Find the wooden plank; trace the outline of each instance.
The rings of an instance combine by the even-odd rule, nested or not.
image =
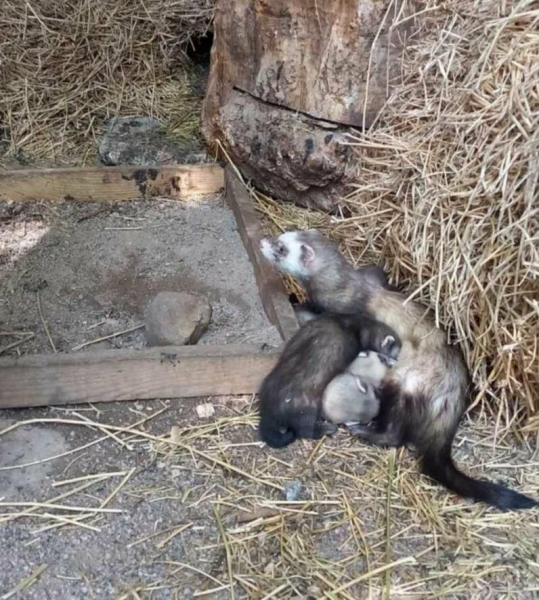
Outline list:
[[[264,257],[260,249],[260,242],[264,234],[253,203],[248,192],[243,184],[231,167],[227,166],[225,170],[225,187],[227,200],[235,215],[240,235],[254,269],[255,276],[264,309],[270,322],[276,326],[285,341],[294,335],[298,328],[297,320],[280,276]]]
[[[144,399],[246,394],[256,393],[261,382],[274,365],[278,354],[277,350],[265,351],[258,346],[231,346],[206,346],[165,347],[140,350],[112,350],[71,354],[39,355],[0,359],[0,408],[13,408],[72,404],[90,402],[105,402]]]
[[[193,197],[215,193],[223,187],[223,170],[218,164],[202,164],[200,165],[179,165],[154,168],[130,167],[107,167],[19,170],[0,172],[0,200],[32,201],[37,200],[60,201],[69,200],[92,201],[120,201],[161,196],[185,200]]]

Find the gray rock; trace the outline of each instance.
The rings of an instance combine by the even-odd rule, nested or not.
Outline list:
[[[100,159],[105,165],[155,166],[165,164],[176,164],[208,162],[213,161],[206,153],[198,140],[194,139],[190,141],[175,139],[168,135],[157,119],[150,117],[114,117],[108,121],[107,128],[99,143],[99,153]]]
[[[287,501],[296,501],[299,499],[302,489],[302,482],[299,480],[295,480],[285,485],[285,496]]]
[[[146,311],[145,326],[146,340],[150,346],[160,346],[194,344],[198,341],[210,322],[212,312],[210,304],[204,299],[184,292],[161,292],[151,300]]]

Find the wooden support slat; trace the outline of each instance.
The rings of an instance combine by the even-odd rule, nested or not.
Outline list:
[[[0,359],[0,408],[14,408],[145,399],[245,394],[255,393],[264,377],[269,373],[277,358],[277,351],[266,352],[255,346],[195,346],[155,348],[143,350],[112,350],[71,354],[39,355]]]
[[[275,269],[270,265],[261,252],[259,244],[264,234],[253,203],[248,192],[241,181],[229,165],[225,169],[225,188],[227,201],[235,216],[239,232],[253,267],[259,291],[264,309],[270,322],[276,326],[285,341],[293,336],[298,328],[298,323],[282,281]]]
[[[131,167],[106,167],[20,170],[0,172],[0,200],[32,201],[36,200],[59,201],[70,200],[93,201],[120,201],[161,196],[179,199],[184,199],[218,192],[223,186],[223,170],[218,164],[203,164],[199,165],[188,165],[166,166],[155,168]]]

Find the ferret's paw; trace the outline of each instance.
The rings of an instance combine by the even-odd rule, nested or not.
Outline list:
[[[396,359],[381,353],[379,354],[378,355],[379,359],[383,364],[389,368],[393,366],[397,363]]]
[[[335,434],[338,430],[338,426],[328,421],[323,421],[318,424],[317,429],[317,438],[320,438],[324,436],[331,436]]]
[[[358,423],[345,423],[348,430],[352,435],[356,435],[361,436],[366,434],[372,431],[372,427],[371,426]]]

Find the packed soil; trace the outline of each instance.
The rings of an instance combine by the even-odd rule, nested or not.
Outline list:
[[[212,322],[199,344],[258,343],[274,346],[280,343],[278,332],[268,321],[262,307],[252,268],[236,228],[235,217],[219,195],[202,201],[186,203],[165,200],[139,201],[119,204],[66,202],[57,204],[2,202],[0,209],[0,349],[27,338],[5,354],[48,352],[68,352],[88,342],[134,328],[143,323],[145,310],[150,300],[160,291],[182,291],[205,297],[213,307]],[[140,348],[145,346],[144,329],[139,329],[84,347],[86,351],[114,348]]]

